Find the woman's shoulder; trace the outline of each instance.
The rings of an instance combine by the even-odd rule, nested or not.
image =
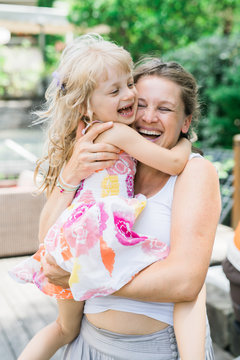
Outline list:
[[[179,179],[184,178],[191,178],[195,180],[193,181],[200,181],[200,179],[205,180],[205,182],[208,178],[209,180],[213,179],[218,181],[218,176],[217,171],[215,167],[210,161],[206,159],[202,156],[198,154],[191,154],[190,158],[181,174],[179,175]]]

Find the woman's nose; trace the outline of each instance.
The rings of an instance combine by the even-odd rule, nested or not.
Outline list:
[[[143,113],[142,118],[145,122],[150,123],[157,122],[158,120],[158,118],[157,118],[155,110],[151,108],[147,107],[143,109]]]

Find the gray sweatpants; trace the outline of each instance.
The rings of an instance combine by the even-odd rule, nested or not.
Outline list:
[[[84,315],[82,322],[80,334],[72,343],[68,345],[63,357],[63,360],[175,360],[179,359],[176,341],[174,331],[172,326],[169,326],[163,330],[147,335],[124,335],[97,328],[88,321]],[[208,323],[207,322],[206,345],[206,360],[214,360],[214,356]]]

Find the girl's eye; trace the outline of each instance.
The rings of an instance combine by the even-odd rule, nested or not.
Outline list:
[[[145,107],[145,105],[141,104],[138,103],[138,107],[141,108]]]
[[[112,91],[111,94],[116,94],[120,91],[117,89],[116,89]]]
[[[133,88],[134,87],[134,83],[129,83],[128,86],[129,88]]]

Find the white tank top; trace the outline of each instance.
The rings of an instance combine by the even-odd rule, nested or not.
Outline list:
[[[170,246],[170,236],[171,214],[172,203],[175,183],[178,176],[171,176],[163,188],[156,194],[147,200],[147,204],[143,212],[139,216],[134,225],[134,229],[137,233],[159,238]],[[110,309],[115,310],[140,314],[150,317],[168,324],[173,325],[173,303],[146,302],[125,298],[109,295],[111,296],[97,297],[89,299],[85,302],[84,313],[99,313]],[[191,154],[190,159],[194,157],[202,157],[198,154]]]

